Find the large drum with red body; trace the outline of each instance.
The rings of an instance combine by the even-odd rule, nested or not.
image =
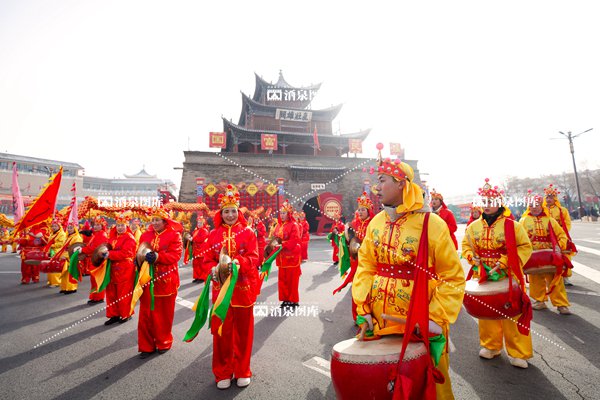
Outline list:
[[[402,336],[393,335],[385,336],[378,340],[358,341],[355,337],[338,343],[332,348],[331,371],[332,382],[338,399],[342,400],[355,399],[367,400],[372,399],[392,399],[393,391],[393,384],[402,346]],[[404,360],[399,369],[400,373],[411,378],[413,383],[411,392],[416,400],[421,398],[425,388],[425,372],[429,364],[428,355],[425,345],[421,342],[410,342],[406,350]]]
[[[496,281],[486,281],[480,284],[478,280],[472,279],[466,281],[465,292],[463,303],[466,310],[471,316],[480,319],[504,319],[514,317],[522,313],[522,292],[516,279],[512,279],[512,299],[510,295],[509,278]]]
[[[34,265],[40,265],[43,260],[49,260],[47,253],[42,250],[30,250],[26,252],[25,253],[24,262],[25,264]]]
[[[59,259],[61,260],[42,260],[40,264],[40,272],[47,273],[58,273],[62,272],[64,264],[64,259]]]
[[[551,249],[544,249],[542,250],[534,250],[531,256],[523,268],[523,272],[530,275],[543,274],[554,274],[558,266],[560,272],[562,272],[563,264],[562,255],[557,253]]]

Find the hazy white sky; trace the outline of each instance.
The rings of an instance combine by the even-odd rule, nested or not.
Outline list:
[[[496,184],[509,175],[532,176],[573,170],[567,141],[550,141],[560,130],[578,132],[594,127],[575,141],[578,167],[600,168],[600,26],[598,1],[429,1],[425,2],[273,1],[49,1],[3,0],[0,5],[0,151],[80,163],[90,176],[115,177],[135,173],[145,165],[148,172],[171,179],[179,186],[181,173],[172,169],[183,164],[183,149],[208,150],[208,131],[222,131],[221,114],[237,122],[241,107],[241,91],[251,95],[254,89],[254,71],[269,81],[276,81],[280,68],[289,83],[298,86],[324,82],[313,104],[314,109],[344,102],[344,107],[334,123],[346,134],[369,126],[373,132],[363,146],[364,156],[374,156],[376,142],[401,142],[409,159],[417,159],[430,185],[446,195],[473,194],[487,176]]]

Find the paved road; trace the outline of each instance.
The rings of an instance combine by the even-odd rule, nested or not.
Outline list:
[[[102,305],[90,306],[86,304],[89,281],[83,282],[77,294],[65,296],[43,285],[19,285],[19,260],[12,254],[0,254],[0,399],[190,399],[194,398],[279,399],[334,399],[335,395],[330,380],[328,363],[332,346],[354,334],[348,289],[334,296],[330,293],[341,282],[336,269],[330,266],[331,249],[325,240],[314,240],[309,249],[311,261],[303,265],[301,281],[301,300],[306,316],[284,317],[274,315],[256,316],[252,367],[255,375],[252,384],[245,389],[216,390],[211,371],[211,336],[205,330],[190,344],[181,341],[192,320],[191,305],[200,293],[202,285],[191,284],[191,268],[183,266],[180,271],[182,283],[176,308],[174,330],[176,342],[170,352],[143,360],[137,357],[137,315],[127,324],[104,327],[105,311]],[[575,259],[578,263],[572,281],[576,285],[568,289],[574,316],[560,316],[554,310],[536,311],[533,322],[535,355],[528,370],[515,369],[505,356],[489,361],[478,358],[477,322],[463,311],[451,331],[451,375],[456,399],[498,399],[517,398],[540,399],[598,399],[600,390],[600,224],[574,223],[573,237],[582,251]],[[277,306],[277,271],[273,272],[259,299],[261,310],[269,312]]]

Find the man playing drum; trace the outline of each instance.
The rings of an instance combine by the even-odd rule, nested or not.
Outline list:
[[[527,233],[532,244],[534,252],[528,263],[532,262],[537,252],[541,250],[549,250],[554,249],[559,252],[555,258],[559,267],[557,272],[538,274],[533,273],[529,275],[529,295],[535,300],[532,306],[533,310],[542,310],[548,308],[545,302],[548,296],[561,315],[567,315],[571,314],[562,275],[564,262],[560,252],[566,248],[567,236],[556,220],[549,216],[549,210],[542,206],[543,199],[540,195],[530,196],[530,201],[528,207],[520,221]]]
[[[360,339],[364,338],[364,332],[372,329],[374,337],[405,333],[405,324],[410,313],[409,304],[413,293],[420,240],[425,231],[429,239],[422,246],[428,250],[421,258],[426,257],[429,305],[423,311],[429,321],[428,331],[434,335],[443,333],[448,339],[449,325],[456,320],[462,304],[464,282],[464,273],[446,224],[439,216],[425,211],[422,189],[414,181],[414,171],[409,165],[399,160],[381,159],[380,152],[377,166],[378,180],[376,191],[384,209],[376,215],[369,224],[358,254],[358,266],[352,285],[352,294],[358,315],[357,323],[361,329]],[[453,399],[453,394],[448,372],[449,360],[446,345],[437,367],[445,381],[434,386],[438,399]],[[383,144],[377,144],[379,151],[383,148]],[[428,225],[423,224],[428,217]]]
[[[529,299],[524,293],[524,282],[522,267],[529,258],[532,252],[532,246],[522,225],[509,218],[510,211],[503,206],[502,192],[496,187],[492,187],[486,178],[486,182],[479,192],[483,207],[482,218],[475,221],[468,226],[462,242],[462,255],[476,271],[474,277],[479,279],[480,283],[484,281],[483,274],[479,269],[483,267],[487,280],[496,280],[510,279],[518,281],[522,290],[521,297],[525,305],[521,320],[518,315],[514,318],[503,318],[500,310],[498,319],[479,319],[480,352],[479,356],[486,359],[491,359],[501,354],[504,340],[511,364],[516,367],[527,368],[528,364],[526,360],[533,356],[531,336],[529,332],[529,322],[531,318],[531,311]]]
[[[570,260],[572,256],[576,254],[577,251],[575,246],[571,239],[569,232],[571,228],[571,219],[568,210],[562,206],[558,198],[559,191],[551,184],[546,188],[544,190],[545,196],[543,206],[547,208],[550,216],[556,220],[564,231],[568,238],[566,251],[571,253],[567,254],[567,256]],[[569,280],[572,274],[571,269],[568,269],[565,277],[563,278],[565,286],[572,286],[572,284]]]

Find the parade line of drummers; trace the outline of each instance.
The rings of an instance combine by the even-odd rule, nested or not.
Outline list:
[[[414,181],[414,169],[398,159],[382,158],[379,144],[379,156],[374,172],[378,177],[376,191],[383,208],[378,212],[365,192],[358,199],[354,219],[346,225],[337,220],[330,235],[334,262],[340,270],[341,282],[334,295],[351,283],[352,316],[348,315],[357,327],[357,336],[336,344],[332,350],[331,377],[338,398],[451,399],[453,395],[449,374],[449,332],[463,304],[469,314],[479,319],[480,357],[488,360],[498,356],[505,347],[511,365],[526,369],[533,354],[530,324],[534,310],[546,309],[548,297],[561,316],[571,314],[564,284],[572,269],[571,258],[577,252],[569,234],[571,224],[568,212],[558,201],[558,191],[551,185],[541,194],[530,193],[529,206],[520,221],[515,221],[504,203],[503,192],[486,181],[478,193],[485,206],[473,206],[459,256],[455,220],[439,193],[431,193],[431,204],[426,204],[423,190]],[[91,275],[90,304],[106,301],[106,325],[130,321],[139,300],[138,347],[141,359],[167,352],[173,345],[172,325],[179,282],[178,264],[184,252],[184,261],[192,260],[194,282],[206,283],[194,307],[194,320],[183,340],[190,343],[207,323],[213,337],[212,369],[218,389],[229,389],[234,378],[238,387],[249,386],[253,374],[250,367],[254,329],[254,304],[274,262],[278,269],[278,291],[282,309],[293,310],[300,303],[299,284],[302,263],[308,259],[308,224],[286,199],[268,227],[252,210],[240,209],[239,194],[231,184],[219,198],[220,211],[214,213],[211,230],[201,216],[191,235],[162,208],[148,209],[150,223],[144,232],[124,214],[115,215],[116,224],[109,229],[104,218],[96,216],[91,230],[69,224],[65,233],[60,221],[52,221],[50,235],[32,231],[19,243],[22,250],[22,283],[39,282],[39,268],[53,263],[57,269],[47,273],[48,283],[65,294],[75,293],[82,275]],[[471,265],[465,278],[460,257]]]

